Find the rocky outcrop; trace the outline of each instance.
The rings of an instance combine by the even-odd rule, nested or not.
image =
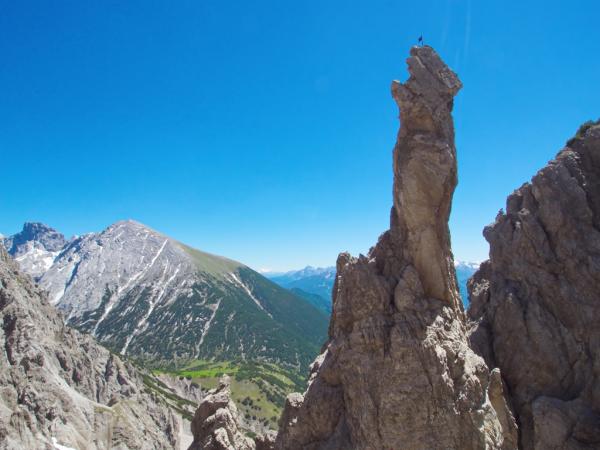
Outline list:
[[[277,433],[274,431],[270,430],[255,437],[256,450],[274,450],[275,446]]]
[[[194,403],[199,404],[202,400],[204,396],[200,385],[190,379],[181,376],[177,377],[166,373],[160,373],[155,376],[158,381],[162,383],[173,393],[179,397]]]
[[[368,255],[355,258],[343,253],[338,257],[332,318],[324,351],[312,366],[307,393],[288,396],[275,448],[294,450],[484,449],[516,448],[515,424],[504,398],[500,373],[490,373],[483,360],[469,348],[461,301],[457,287],[447,222],[456,181],[456,159],[452,116],[453,97],[461,87],[461,82],[430,47],[414,47],[408,60],[410,79],[405,83],[393,82],[392,94],[400,108],[401,126],[394,152],[394,205],[391,212],[391,226]]]
[[[188,450],[255,450],[256,446],[254,440],[246,436],[240,428],[237,407],[231,398],[230,389],[230,378],[226,375],[221,378],[217,388],[209,392],[199,405],[192,421],[191,427],[194,440]]]
[[[21,274],[13,260],[0,247],[0,344],[3,350],[0,356],[0,449],[66,448],[91,450],[112,448],[127,449],[174,449],[177,444],[177,431],[174,416],[154,395],[145,392],[142,377],[136,369],[96,343],[92,338],[67,327],[41,291],[36,287],[28,276]]]
[[[491,367],[499,367],[510,393],[520,428],[520,449],[600,449],[600,122],[585,124],[556,158],[508,198],[505,213],[501,211],[493,224],[483,231],[490,245],[490,259],[483,264],[470,283],[471,304],[468,313],[472,323],[471,338],[474,348],[483,356]]]

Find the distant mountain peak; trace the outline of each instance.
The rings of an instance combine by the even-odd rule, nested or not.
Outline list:
[[[477,270],[481,264],[481,262],[471,261],[467,261],[455,260],[454,263],[455,268],[469,268],[475,270]]]
[[[159,233],[150,227],[138,221],[131,219],[123,219],[115,222],[105,229],[108,230],[119,228],[123,228],[140,229],[148,230],[157,233]]]
[[[2,244],[10,255],[19,262],[21,268],[35,278],[40,277],[52,264],[54,260],[67,243],[65,236],[52,228],[40,222],[26,222],[23,226],[22,231],[14,235],[2,239]]]
[[[56,230],[40,222],[25,222],[23,226],[22,231],[6,239],[5,246],[10,254],[14,256],[18,251],[18,247],[31,241],[37,241],[46,251],[59,251],[66,243],[65,236]]]
[[[296,294],[301,296],[326,313],[330,314],[331,310],[331,302],[333,285],[335,280],[336,271],[336,267],[315,267],[308,265],[302,269],[281,273],[270,273],[265,275],[274,282],[285,288],[290,290]]]
[[[24,223],[22,230],[24,232],[28,232],[35,233],[41,231],[41,232],[50,231],[55,231],[54,229],[41,222],[30,222],[28,221]]]
[[[302,269],[290,271],[285,273],[287,276],[299,278],[299,277],[303,277],[316,275],[331,274],[335,275],[335,266],[319,267],[308,265]]]

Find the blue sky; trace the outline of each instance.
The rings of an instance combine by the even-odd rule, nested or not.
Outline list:
[[[406,78],[405,58],[421,32],[465,83],[454,104],[460,178],[450,219],[454,251],[459,259],[483,260],[488,248],[480,233],[504,205],[506,196],[549,161],[584,120],[600,118],[600,29],[597,25],[600,5],[594,1],[479,2],[475,1],[283,1],[273,2],[165,1],[40,1],[32,2],[0,2],[0,158],[0,233],[13,234],[27,221],[42,221],[69,235],[99,230],[118,220],[130,217],[198,248],[237,259],[256,268],[287,269],[304,266],[333,264],[339,251],[366,252],[388,225],[391,196],[391,154],[398,126],[398,112],[389,92],[390,80]]]

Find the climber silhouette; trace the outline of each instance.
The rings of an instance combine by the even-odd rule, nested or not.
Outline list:
[[[420,37],[418,39],[418,44],[422,46],[423,46],[423,37],[421,34]]]

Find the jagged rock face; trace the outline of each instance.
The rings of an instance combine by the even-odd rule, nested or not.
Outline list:
[[[21,232],[5,239],[4,245],[11,256],[18,256],[23,253],[23,245],[28,243],[34,241],[47,251],[52,252],[60,251],[64,247],[67,242],[63,234],[44,224],[35,222],[26,222]]]
[[[410,78],[404,85],[394,81],[391,91],[401,110],[401,127],[394,153],[394,204],[391,215],[391,226],[368,255],[355,258],[343,253],[338,257],[332,318],[325,352],[314,362],[307,393],[289,395],[281,421],[276,449],[334,450],[451,449],[516,448],[515,423],[504,399],[502,382],[498,373],[490,373],[484,361],[469,349],[461,302],[456,285],[447,221],[456,180],[456,161],[451,113],[453,97],[462,85],[430,47],[414,47],[408,60]]]
[[[204,396],[200,386],[196,383],[184,377],[177,377],[162,373],[158,373],[155,377],[166,386],[174,393],[181,398],[186,399],[197,404],[200,403]]]
[[[67,243],[63,235],[57,231],[41,223],[34,223],[26,222],[21,232],[7,238],[0,238],[0,243],[3,244],[10,255],[19,262],[20,268],[33,277],[38,278],[46,272],[51,266],[56,258]]]
[[[484,235],[490,244],[490,260],[484,263],[469,284],[471,304],[468,314],[473,323],[471,338],[473,345],[492,367],[499,367],[510,392],[520,429],[520,449],[583,449],[600,448],[600,122],[584,126],[554,160],[508,198],[505,213],[500,212],[495,222],[484,230]]]
[[[194,440],[188,450],[256,450],[255,440],[245,436],[240,428],[237,408],[231,399],[230,390],[230,380],[228,376],[224,376],[220,381],[218,387],[210,392],[202,401],[196,411],[191,427]]]
[[[63,312],[69,325],[91,334],[114,351],[154,363],[168,363],[178,359],[209,359],[215,357],[223,359],[262,359],[290,365],[307,367],[317,353],[326,334],[327,318],[302,299],[277,286],[241,263],[229,259],[195,250],[135,221],[121,221],[98,233],[92,233],[72,239],[52,258],[42,274],[34,273],[16,256],[23,269],[36,277],[41,287],[49,292],[50,301]],[[17,235],[11,239],[36,248],[45,244],[37,241],[41,233],[27,233],[22,236]]]
[[[28,276],[21,274],[4,249],[0,248],[0,344],[3,349],[0,359],[0,449],[39,448],[54,448],[55,442],[73,449],[173,449],[177,444],[178,431],[173,413],[152,395],[145,393],[142,377],[130,364],[124,362],[88,337],[64,325],[54,308],[48,303],[44,293],[35,286]]]

